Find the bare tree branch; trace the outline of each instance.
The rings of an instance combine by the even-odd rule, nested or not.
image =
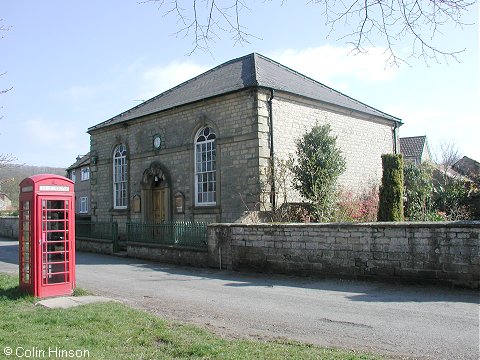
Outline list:
[[[466,25],[461,18],[475,5],[475,0],[307,0],[305,5],[319,6],[326,25],[330,28],[329,36],[333,33],[341,33],[338,38],[353,46],[355,52],[366,52],[369,45],[384,47],[389,55],[387,62],[397,65],[411,57],[422,58],[427,64],[432,60],[438,62],[451,59],[458,61],[457,55],[466,49],[444,49],[437,46],[433,37],[442,36],[442,29],[447,25],[452,24],[462,27]],[[190,53],[198,49],[208,51],[210,42],[220,38],[220,32],[229,33],[235,44],[247,43],[256,36],[250,33],[241,23],[245,11],[251,11],[247,5],[253,2],[248,0],[193,0],[189,8],[180,8],[178,0],[145,0],[140,3],[155,3],[159,9],[165,10],[164,15],[172,15],[178,18],[179,28],[175,35],[186,37],[193,35],[193,48]],[[401,40],[410,42],[412,51],[409,55],[402,54],[399,48]],[[288,0],[266,0],[282,5]]]
[[[178,0],[172,0],[167,4],[162,0],[145,0],[140,2],[141,4],[150,3],[155,3],[159,9],[165,10],[164,16],[169,16],[173,15],[177,18],[179,26],[178,30],[174,32],[174,36],[181,36],[185,38],[192,36],[192,48],[189,52],[189,55],[197,50],[209,51],[209,44],[214,41],[220,39],[219,33],[229,33],[232,41],[236,44],[242,44],[249,43],[252,38],[260,39],[258,37],[248,32],[241,22],[242,14],[245,11],[250,11],[247,5],[247,0],[193,0],[191,7],[187,9],[180,7]]]
[[[439,148],[439,154],[437,154],[435,159],[437,163],[446,167],[446,168],[450,168],[463,156],[455,140],[452,139],[448,141],[444,140],[440,143]]]
[[[1,24],[3,21],[4,20],[0,18],[0,27],[0,31],[9,31],[10,29],[10,27],[8,25],[7,27],[2,24]],[[5,93],[11,90],[14,87],[9,87],[11,88],[5,89],[0,90],[0,95]],[[6,74],[6,72],[2,73],[0,73],[0,76],[2,76]],[[3,34],[0,38],[1,39],[3,39]]]
[[[349,31],[340,39],[353,39],[347,42],[353,45],[357,51],[364,52],[366,44],[372,44],[371,36],[379,35],[380,41],[375,43],[385,47],[389,53],[389,62],[397,63],[405,60],[396,48],[399,40],[411,41],[412,52],[408,57],[419,57],[424,59],[427,64],[432,60],[436,61],[452,59],[458,60],[457,55],[466,49],[444,50],[434,46],[433,38],[437,35],[442,35],[440,29],[445,25],[451,23],[461,26],[467,25],[461,21],[462,15],[466,13],[474,3],[463,0],[432,0],[428,1],[422,0],[352,0],[347,4],[337,5],[336,1],[322,0],[312,0],[311,4],[323,4],[326,24],[330,26],[332,31],[342,26],[338,23],[342,20],[342,25],[350,25],[349,21],[357,22],[358,26],[351,25],[353,30]]]
[[[11,165],[9,164],[16,160],[16,158],[10,154],[0,154],[0,168],[2,168]],[[11,90],[12,90],[13,86],[9,88],[0,90],[0,95],[2,95],[6,93]],[[7,31],[11,28],[9,27],[5,27],[2,23],[0,26],[0,31]],[[0,77],[6,74],[6,72],[2,73],[0,73]],[[2,120],[4,116],[0,116],[0,120]],[[0,19],[0,23],[3,22],[3,19]],[[2,108],[4,107],[0,107],[0,109]],[[0,37],[3,38],[3,37],[4,36]]]
[[[6,93],[11,90],[13,89],[13,87],[9,87],[11,88],[5,89],[0,90],[0,95]],[[6,74],[6,72],[2,73],[1,72],[0,76],[2,76]]]
[[[12,154],[0,154],[0,168],[2,168],[8,166],[8,165],[16,160],[16,156],[15,158]]]

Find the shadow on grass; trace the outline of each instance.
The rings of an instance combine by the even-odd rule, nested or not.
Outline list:
[[[8,300],[12,301],[17,300],[27,300],[34,299],[32,295],[21,291],[18,284],[18,277],[0,273],[0,302],[3,301]]]
[[[5,300],[13,300],[11,301],[23,299],[24,300],[29,300],[34,299],[33,295],[22,292],[20,290],[18,286],[14,287],[11,287],[6,289],[2,288],[0,288],[0,301]],[[89,291],[80,288],[76,288],[73,292],[72,296],[80,296],[93,295],[93,293]]]
[[[32,298],[32,295],[21,292],[18,286],[14,287],[6,288],[0,288],[0,301],[3,300],[16,300],[23,299],[28,300],[26,299]]]

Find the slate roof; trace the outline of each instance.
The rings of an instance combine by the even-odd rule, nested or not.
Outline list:
[[[475,178],[480,176],[480,163],[477,161],[473,159],[466,156],[463,156],[463,157],[454,164],[453,164],[452,168],[458,172],[463,175],[468,176]]]
[[[78,156],[75,163],[74,163],[66,169],[67,171],[69,170],[78,168],[82,166],[90,164],[90,152],[85,155],[81,156],[81,155]]]
[[[242,57],[231,60],[212,69],[154,97],[108,120],[89,128],[88,131],[127,121],[132,119],[212,97],[252,87],[264,87],[299,95],[326,103],[361,112],[366,114],[380,117],[384,119],[400,123],[400,119],[383,112],[345,95],[264,56],[257,53],[253,53]]]
[[[421,158],[422,156],[426,141],[426,136],[417,136],[413,137],[406,137],[400,138],[400,152],[406,157],[410,157]]]

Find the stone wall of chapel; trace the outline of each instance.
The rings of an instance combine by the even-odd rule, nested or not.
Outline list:
[[[141,182],[143,173],[154,162],[159,162],[170,178],[171,209],[173,209],[173,195],[180,192],[185,196],[185,214],[176,214],[172,210],[172,220],[219,222],[236,221],[246,209],[254,209],[258,204],[258,160],[258,129],[256,121],[256,96],[252,90],[229,94],[136,119],[129,122],[91,131],[91,150],[93,155],[98,157],[97,164],[92,166],[92,206],[95,220],[103,221],[117,220],[121,225],[128,221],[143,221],[145,214],[133,211],[132,202],[135,196],[141,196]],[[217,207],[196,207],[194,199],[194,138],[197,130],[204,126],[210,126],[215,130],[217,151]],[[126,210],[113,209],[112,157],[114,147],[121,143],[127,144],[128,154],[129,204]],[[162,141],[161,150],[153,150],[153,136],[160,133]],[[119,233],[125,232],[120,224]]]
[[[296,147],[295,141],[312,128],[316,124],[331,124],[332,134],[337,136],[337,145],[341,150],[346,160],[346,170],[339,180],[339,184],[343,189],[358,194],[380,184],[382,175],[381,154],[394,152],[392,125],[377,119],[376,120],[354,116],[344,111],[297,96],[276,92],[272,102],[273,118],[274,155],[276,159],[287,159],[295,154]],[[263,164],[267,164],[269,150],[268,101],[270,93],[267,89],[258,93],[259,128],[265,129],[260,139],[260,151],[264,156]],[[298,194],[290,188],[286,190],[288,202],[295,202],[301,200]],[[283,194],[279,194],[279,198],[283,198]]]

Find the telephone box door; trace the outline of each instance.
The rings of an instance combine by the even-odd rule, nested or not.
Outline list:
[[[75,257],[74,246],[74,230],[72,224],[72,219],[74,215],[73,202],[71,197],[51,196],[46,195],[37,197],[37,207],[40,211],[41,215],[38,219],[39,223],[37,235],[38,242],[37,263],[42,265],[37,272],[37,293],[39,297],[46,297],[50,296],[63,295],[71,292],[73,288],[72,284],[75,278],[74,269]]]
[[[20,289],[29,293],[34,293],[34,282],[32,278],[35,273],[35,260],[34,262],[35,253],[34,249],[35,245],[35,238],[32,232],[33,211],[34,207],[32,202],[32,198],[31,196],[27,198],[20,198],[20,211],[19,224],[20,228],[19,235],[19,267]]]

